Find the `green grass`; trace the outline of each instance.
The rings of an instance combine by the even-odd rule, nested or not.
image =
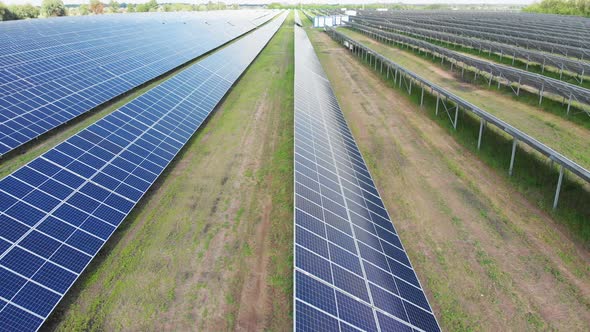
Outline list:
[[[450,331],[477,331],[483,328],[476,318],[474,320],[472,315],[468,315],[463,309],[456,296],[447,285],[448,279],[444,278],[445,271],[448,271],[448,265],[440,263],[443,270],[443,275],[435,274],[429,274],[421,276],[426,280],[426,287],[433,292],[433,296],[440,309],[438,313],[440,324]],[[427,259],[423,252],[416,252],[412,254],[419,261],[424,261]],[[446,255],[442,250],[436,252],[437,260]],[[465,318],[470,317],[470,319]]]
[[[268,70],[276,70],[277,63],[281,63],[284,67],[280,69],[282,75],[276,76],[269,88],[268,95],[272,97],[271,109],[274,114],[271,126],[276,133],[275,139],[265,145],[265,158],[262,167],[255,171],[247,170],[244,175],[254,180],[258,188],[265,188],[271,199],[269,218],[271,225],[267,236],[269,256],[267,284],[270,292],[271,319],[269,319],[267,329],[271,331],[280,331],[292,325],[292,302],[293,230],[293,148],[294,72],[294,39],[293,34],[294,14],[291,14],[266,49],[257,59],[250,69],[255,81],[265,81]],[[248,91],[235,91],[244,97],[260,98],[259,93],[244,86]],[[239,210],[237,215],[253,218],[258,217],[252,206],[243,211]],[[247,257],[252,254],[252,248],[246,243],[242,249],[242,256]],[[230,329],[235,328],[233,316],[228,316],[226,320]],[[231,287],[236,291],[244,280],[239,280]],[[243,270],[250,271],[250,266],[242,266]],[[253,204],[261,204],[257,201]]]
[[[302,12],[304,11],[298,10],[300,19],[304,27],[311,27],[313,26],[313,22]]]
[[[425,90],[423,108],[428,116],[448,131],[451,136],[492,167],[502,174],[522,193],[534,203],[567,227],[573,236],[578,239],[586,246],[590,246],[590,216],[590,205],[586,203],[590,200],[590,194],[574,175],[565,172],[558,208],[553,211],[552,206],[558,175],[558,168],[538,153],[518,147],[516,154],[513,176],[508,175],[512,143],[512,139],[493,126],[489,126],[485,131],[482,141],[481,150],[477,150],[477,139],[479,131],[479,119],[469,112],[460,111],[457,130],[454,130],[446,114],[440,111],[437,117],[434,111],[436,104],[436,97]],[[421,90],[415,87],[409,96],[405,88],[393,83],[393,78],[387,79],[384,71],[381,76],[392,88],[403,91],[406,96],[416,104],[420,103]],[[359,60],[368,65],[367,61],[359,58]],[[379,75],[379,65],[376,71]]]
[[[286,73],[277,83],[273,84],[270,95],[280,96],[278,104],[274,105],[280,112],[277,126],[279,134],[274,152],[263,171],[263,177],[272,194],[272,209],[270,213],[271,224],[269,237],[270,245],[269,282],[273,293],[278,295],[272,297],[273,310],[286,311],[283,315],[276,315],[280,319],[287,322],[271,322],[270,330],[279,330],[291,324],[292,314],[292,300],[293,237],[293,199],[294,153],[293,149],[294,137],[294,37],[291,15],[287,23],[289,28],[285,28],[276,37],[279,43],[283,38],[286,42],[285,55],[288,59]]]

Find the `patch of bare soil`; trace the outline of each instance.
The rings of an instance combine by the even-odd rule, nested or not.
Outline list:
[[[255,330],[264,327],[264,316],[266,312],[266,258],[268,254],[264,246],[266,234],[268,233],[268,194],[260,191],[254,180],[245,176],[246,172],[259,169],[264,161],[264,141],[269,139],[268,121],[270,117],[269,99],[265,91],[252,111],[240,107],[231,111],[248,114],[239,125],[244,127],[235,141],[240,142],[239,151],[235,151],[223,175],[220,179],[221,187],[212,207],[209,217],[211,221],[220,220],[235,223],[229,227],[210,227],[207,223],[202,233],[204,238],[210,234],[214,234],[200,264],[193,267],[192,277],[186,280],[176,290],[178,302],[172,304],[167,313],[168,319],[164,319],[164,328],[169,330],[188,329],[194,322],[185,320],[187,308],[176,310],[176,306],[182,307],[186,305],[185,295],[196,285],[204,285],[199,292],[200,303],[187,313],[191,316],[201,318],[198,325],[200,329],[213,331],[223,326],[228,329],[233,328],[235,312],[243,307],[252,309],[239,317],[235,328],[240,329],[240,322],[245,321],[247,330]],[[242,253],[243,247],[253,245],[257,247],[252,256]],[[228,162],[210,158],[208,164],[212,167],[218,167]],[[241,209],[252,209],[240,220],[237,212]],[[229,201],[227,209],[221,209],[218,205],[225,201]],[[241,306],[243,296],[248,296],[247,306]],[[240,301],[238,309],[234,308],[236,300]],[[176,320],[179,324],[170,324]],[[247,295],[240,296],[240,292]]]
[[[271,202],[269,198],[264,205],[263,216],[256,229],[254,258],[250,259],[254,261],[249,272],[246,277],[241,293],[239,310],[236,329],[242,331],[260,331],[265,327],[268,313],[267,306],[269,303],[267,296],[268,291],[267,282],[268,272],[267,267],[269,255],[267,236],[269,234],[270,220]]]
[[[328,35],[319,32],[312,34],[312,41],[320,54],[320,59],[332,83],[349,124],[368,164],[376,183],[443,328],[447,330],[473,329],[478,330],[587,330],[590,320],[590,257],[584,249],[569,239],[552,218],[537,208],[515,190],[505,179],[454,140],[403,94],[386,86],[384,82],[343,48],[332,41]]]

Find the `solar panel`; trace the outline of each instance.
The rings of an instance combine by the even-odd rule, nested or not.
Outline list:
[[[0,156],[109,100],[215,48],[269,20],[273,16],[271,11],[228,12],[206,13],[161,13],[133,15],[107,15],[94,18],[84,17],[18,21],[14,23],[1,23],[0,42],[0,148]]]
[[[296,331],[441,331],[413,268],[340,109],[336,97],[308,38],[303,29],[295,26],[295,177],[294,312],[294,323]]]
[[[197,63],[135,99],[47,152],[0,181],[0,330],[37,330],[42,323],[114,231],[198,128],[276,31],[285,19],[285,12],[281,17]]]

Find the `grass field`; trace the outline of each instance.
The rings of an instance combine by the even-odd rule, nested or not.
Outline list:
[[[304,27],[311,27],[313,26],[313,22],[301,11],[297,11],[299,12],[300,19]]]
[[[55,311],[46,327],[56,330],[136,330],[158,329],[181,330],[285,330],[291,327],[292,212],[293,58],[292,14],[243,76],[208,122],[188,144],[112,238]]]
[[[411,71],[437,84],[516,127],[578,163],[586,168],[590,168],[590,129],[567,120],[560,116],[544,111],[540,108],[523,102],[516,98],[498,91],[459,80],[456,76],[439,66],[439,61],[435,65],[429,60],[423,58],[406,49],[401,49],[380,43],[360,33],[346,29],[340,29],[341,32],[366,45]]]
[[[456,136],[451,137],[447,126],[432,120],[431,115],[418,107],[414,97],[391,87],[381,78],[320,30],[308,30],[315,48],[334,88],[341,106],[409,255],[426,290],[444,331],[507,330],[584,330],[590,318],[590,256],[586,248],[577,241],[552,216],[545,212],[513,186],[512,181],[484,162]]]

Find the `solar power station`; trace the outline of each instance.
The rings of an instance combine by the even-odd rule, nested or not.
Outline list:
[[[580,59],[587,59],[590,55],[589,41],[590,26],[586,18],[581,17],[557,15],[539,15],[526,13],[457,11],[389,11],[385,12],[367,11],[359,11],[359,17],[390,24],[401,24],[406,27],[416,28],[422,31],[437,31],[474,38],[493,41],[516,46],[527,49],[533,49]]]
[[[231,12],[195,13],[167,13],[127,15],[102,15],[91,18],[81,17],[3,22],[0,32],[0,142],[0,156],[113,98],[155,78],[251,30],[272,18],[272,11],[235,11]]]
[[[191,137],[274,34],[286,18],[286,11],[281,16],[226,47],[212,54],[133,100],[55,147],[0,181],[0,330],[36,331],[97,253],[179,151]],[[172,47],[174,56],[185,61],[253,27],[251,13],[243,19],[237,18],[245,14],[241,12],[234,17],[241,27],[230,28],[219,36],[201,31],[194,35],[205,35],[207,40],[185,42],[193,46],[202,44],[192,50],[174,51],[179,45]],[[20,58],[18,51],[25,52],[27,48],[14,49],[15,56],[3,57],[4,65],[29,59],[27,55]],[[149,77],[173,65],[170,59],[148,70]],[[17,85],[6,85],[4,101],[27,96],[15,94],[11,89]],[[39,50],[31,53],[37,59],[54,54]],[[274,15],[266,15],[256,20],[260,23]],[[27,90],[31,81],[24,79],[22,83]],[[60,22],[56,22],[55,32],[61,31]],[[94,42],[88,42],[83,47],[91,46]],[[63,93],[70,94],[69,89],[63,89]],[[26,105],[39,106],[40,102]],[[213,26],[222,24],[214,20]],[[43,45],[50,47],[50,42]]]
[[[440,331],[439,326],[427,299],[344,118],[330,84],[304,30],[295,26],[295,163],[294,326],[296,331]]]

